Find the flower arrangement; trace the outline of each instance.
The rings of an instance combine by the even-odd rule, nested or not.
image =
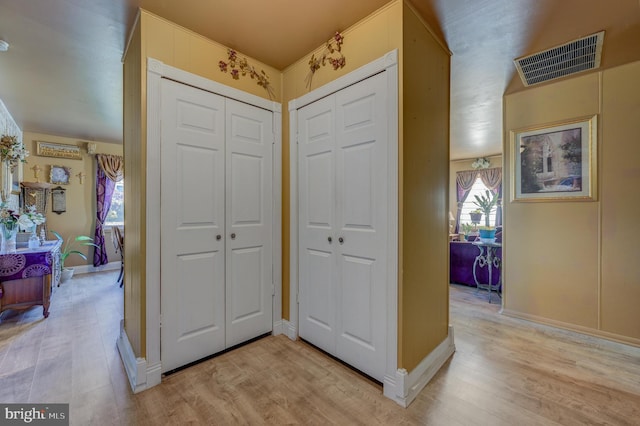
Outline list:
[[[481,158],[477,158],[471,165],[473,169],[486,169],[490,167],[490,162],[487,158],[483,157]]]
[[[239,80],[239,77],[248,75],[252,79],[257,80],[257,84],[266,90],[270,99],[273,99],[274,94],[273,89],[270,84],[268,75],[262,69],[259,74],[254,67],[248,64],[247,58],[238,58],[237,52],[232,49],[228,49],[228,62],[222,61],[222,60],[218,62],[219,67],[222,72],[229,72],[229,68],[231,69],[230,74],[234,80]]]
[[[23,229],[29,229],[42,224],[45,223],[46,219],[44,215],[36,211],[36,206],[32,206],[34,205],[28,207],[26,212],[19,216],[18,223]]]
[[[8,163],[12,171],[19,162],[25,163],[29,153],[25,148],[23,144],[16,136],[3,135],[0,139],[0,161]]]
[[[332,38],[326,42],[324,52],[317,58],[314,53],[308,63],[309,65],[310,71],[306,78],[306,85],[310,90],[312,79],[314,74],[321,66],[325,66],[327,62],[331,64],[334,70],[342,69],[346,64],[346,58],[341,52],[341,47],[344,41],[344,37],[340,32],[336,32]],[[335,54],[337,56],[330,56]]]
[[[9,208],[4,202],[0,206],[0,224],[4,225],[6,228],[13,229],[18,222],[20,218],[20,214],[14,210]]]
[[[4,225],[5,228],[12,230],[18,225],[24,229],[28,229],[44,223],[47,219],[43,215],[37,212],[35,206],[30,206],[27,211],[21,214],[15,210],[11,209],[3,202],[0,206],[0,224]]]

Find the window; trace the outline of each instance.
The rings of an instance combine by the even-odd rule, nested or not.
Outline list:
[[[124,180],[119,181],[121,182],[116,182],[114,190],[111,201],[111,205],[105,221],[105,226],[124,226]]]
[[[489,190],[482,181],[478,175],[471,189],[469,194],[464,203],[462,207],[462,212],[460,218],[460,224],[471,223],[471,219],[469,213],[479,208],[474,203],[475,199],[475,195],[484,195],[486,190]],[[490,216],[490,225],[495,226],[497,210],[495,206]],[[485,225],[485,219],[484,214],[479,225],[481,226]]]

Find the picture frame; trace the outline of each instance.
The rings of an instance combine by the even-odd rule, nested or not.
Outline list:
[[[80,147],[76,145],[63,144],[40,141],[36,141],[36,154],[39,156],[81,160],[82,159],[82,155]]]
[[[66,189],[63,188],[59,186],[51,190],[52,202],[52,212],[59,214],[66,212]]]
[[[70,183],[71,172],[71,168],[65,166],[51,165],[50,176],[50,184],[67,185]]]
[[[510,176],[511,202],[552,201],[591,201],[596,199],[597,165],[597,115],[593,115],[550,124],[510,131],[511,171]]]

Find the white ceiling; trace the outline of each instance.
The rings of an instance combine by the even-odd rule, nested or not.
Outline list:
[[[318,1],[282,0],[180,0],[0,0],[0,38],[10,43],[9,52],[0,52],[0,96],[18,124],[25,131],[38,132],[86,140],[122,143],[122,74],[121,57],[137,8],[142,7],[281,70],[321,44],[337,30],[344,30],[389,0],[326,0]],[[640,0],[430,0],[409,0],[452,51],[451,100],[451,159],[473,158],[502,152],[502,94],[524,89],[512,62],[515,58],[542,50],[600,30],[606,30],[602,68],[612,67],[640,59]]]

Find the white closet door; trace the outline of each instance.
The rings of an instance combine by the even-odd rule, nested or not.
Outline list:
[[[273,120],[271,112],[229,99],[226,99],[226,125],[227,143],[226,159],[227,169],[226,224],[227,236],[226,259],[227,270],[226,285],[226,346],[230,347],[272,330],[272,300],[273,294],[272,271],[272,216],[273,212],[272,185]]]
[[[387,190],[387,158],[386,75],[378,74],[298,110],[299,242],[299,335],[314,344],[380,381],[384,377],[386,356],[386,334]]]
[[[334,99],[333,96],[316,101],[298,111],[298,123],[299,253],[299,335],[313,344],[331,353],[335,353],[335,305],[336,291],[335,252],[338,242],[335,233],[335,165]]]
[[[387,208],[387,155],[386,78],[385,74],[379,74],[336,93],[336,219],[339,242],[337,259],[338,293],[336,324],[336,356],[382,382],[385,370],[386,346]]]
[[[161,305],[162,319],[161,340],[161,355],[163,371],[171,370],[225,349],[225,259],[224,233],[225,163],[224,98],[201,90],[167,80],[162,80],[161,166],[161,272],[162,282]]]

